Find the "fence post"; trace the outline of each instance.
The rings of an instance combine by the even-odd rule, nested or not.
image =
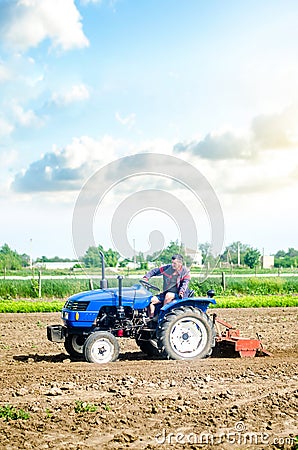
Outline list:
[[[226,273],[222,272],[222,277],[221,284],[224,291],[225,291],[226,287],[226,281],[225,274]]]
[[[38,297],[41,298],[41,270],[39,271],[38,280]]]
[[[93,281],[90,277],[89,282],[89,289],[92,290],[94,289],[93,282]]]

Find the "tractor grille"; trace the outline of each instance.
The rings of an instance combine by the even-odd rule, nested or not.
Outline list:
[[[64,307],[70,310],[77,311],[86,311],[88,306],[90,302],[88,301],[82,301],[72,300],[68,300],[65,305]]]

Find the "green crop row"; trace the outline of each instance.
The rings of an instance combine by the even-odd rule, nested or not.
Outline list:
[[[260,295],[254,296],[242,296],[216,296],[216,305],[210,305],[211,307],[220,308],[241,308],[274,307],[291,307],[298,306],[298,296],[286,295],[280,295],[264,296]],[[36,301],[28,300],[2,300],[0,303],[0,313],[32,313],[60,312],[65,302],[56,300],[44,301],[40,300]]]
[[[217,295],[223,295],[228,296],[240,294],[243,295],[252,295],[297,294],[298,292],[298,277],[281,277],[259,278],[255,277],[249,278],[233,278],[227,277],[225,281],[225,289],[223,289],[221,278],[209,278],[202,283],[197,279],[192,279],[190,286],[195,292],[196,295],[206,295],[206,293],[209,289],[213,289]]]
[[[298,307],[298,296],[288,295],[263,295],[247,296],[239,296],[238,297],[232,296],[216,297],[216,305],[210,307],[223,308],[247,308],[270,307]]]
[[[41,301],[21,300],[0,300],[0,313],[39,313],[56,312],[60,312],[65,302],[61,301],[45,301],[39,300]]]

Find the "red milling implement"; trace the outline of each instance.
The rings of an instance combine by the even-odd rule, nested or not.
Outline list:
[[[228,356],[252,357],[259,356],[272,356],[269,352],[265,350],[261,341],[257,334],[257,339],[242,337],[240,335],[240,330],[235,328],[230,324],[218,318],[216,314],[213,314],[213,321],[217,329],[216,344],[213,354],[215,356],[227,357]],[[223,332],[218,325],[222,325],[225,329]]]

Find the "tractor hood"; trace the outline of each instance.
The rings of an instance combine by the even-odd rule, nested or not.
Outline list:
[[[119,292],[118,288],[107,288],[82,292],[69,297],[62,310],[62,318],[66,325],[73,327],[91,327],[98,314],[99,310],[104,306],[112,306],[117,307],[119,304]],[[128,288],[122,288],[122,298],[121,302],[123,307],[130,307],[135,310],[142,310],[148,306],[152,297],[152,293],[139,284],[136,284]]]
[[[118,288],[108,288],[106,289],[100,289],[81,292],[70,297],[69,298],[64,307],[65,309],[69,305],[76,303],[76,304],[83,303],[89,303],[89,305],[94,303],[97,311],[99,310],[98,303],[102,303],[103,306],[118,306],[119,298],[119,293]],[[130,287],[126,287],[122,288],[122,302],[123,306],[130,306],[135,308],[133,309],[142,309],[148,306],[148,304],[153,294],[140,285],[136,284]]]

